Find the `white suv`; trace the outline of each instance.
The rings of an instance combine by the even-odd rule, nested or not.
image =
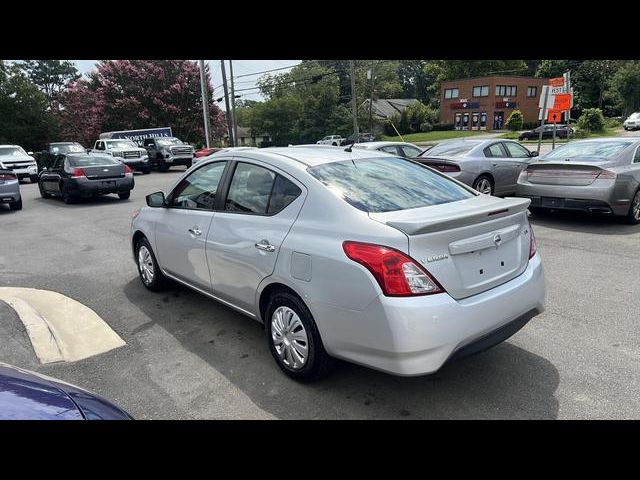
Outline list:
[[[19,180],[23,178],[30,178],[31,182],[34,183],[38,181],[38,169],[37,164],[33,156],[31,156],[32,152],[27,153],[23,148],[18,145],[0,145],[0,169],[6,169],[11,170],[15,173]]]
[[[345,139],[339,135],[327,135],[329,136],[325,136],[322,140],[317,141],[317,144],[323,144],[335,146],[340,146],[341,142]]]
[[[625,120],[623,125],[625,130],[633,130],[640,129],[640,112],[637,112],[633,113]]]

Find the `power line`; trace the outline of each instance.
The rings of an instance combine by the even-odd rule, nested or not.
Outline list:
[[[234,79],[250,76],[260,75],[261,74],[266,73],[283,70],[295,67],[296,66],[300,64],[295,64],[297,65],[292,65],[290,66],[273,69],[257,72],[246,74],[235,76]]]

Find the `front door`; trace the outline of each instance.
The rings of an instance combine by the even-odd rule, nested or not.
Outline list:
[[[471,116],[471,130],[479,130],[480,116],[481,115],[477,112],[473,112]]]
[[[40,178],[40,182],[44,190],[51,193],[57,194],[61,193],[59,185],[62,177],[62,170],[64,167],[64,156],[60,155],[56,155],[50,166],[49,166],[46,171],[43,171]]]
[[[462,114],[460,113],[456,113],[454,118],[455,118],[454,122],[455,130],[461,130],[462,116]]]
[[[212,277],[214,295],[222,300],[251,313],[256,313],[254,309],[258,285],[266,277],[272,274],[283,242],[298,214],[304,200],[303,187],[292,179],[274,171],[259,162],[237,162],[230,184],[223,211],[217,212],[207,239],[207,256]]]
[[[486,112],[482,112],[480,115],[480,130],[486,130],[487,128],[487,114]]]
[[[203,165],[178,183],[167,199],[167,208],[159,209],[160,218],[156,222],[156,233],[155,237],[158,260],[164,271],[180,280],[211,293],[211,278],[207,261],[205,247],[207,237],[214,214],[215,202],[219,184],[226,166],[226,160]]]
[[[503,128],[504,122],[504,112],[495,112],[494,114],[494,118],[493,129],[496,130],[500,130]]]
[[[463,113],[462,116],[462,130],[469,130],[470,117],[469,113]]]

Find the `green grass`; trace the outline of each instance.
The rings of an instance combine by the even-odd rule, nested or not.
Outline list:
[[[402,135],[402,138],[398,136],[382,136],[382,141],[402,141],[414,143],[421,142],[433,142],[457,138],[472,136],[487,133],[483,131],[454,131],[434,131],[417,133]]]
[[[601,132],[591,132],[584,137],[580,136],[572,137],[572,140],[577,140],[590,138],[607,137],[614,137],[618,136],[624,131],[619,128],[606,128]],[[500,136],[500,138],[517,139],[519,134],[516,132],[509,132]],[[538,138],[534,138],[536,139],[524,140],[521,142],[529,144],[538,142]],[[556,138],[556,143],[566,143],[566,139],[560,139]],[[545,138],[547,139],[542,140],[542,143],[552,143],[551,139]]]

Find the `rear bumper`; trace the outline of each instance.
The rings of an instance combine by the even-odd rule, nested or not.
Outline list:
[[[531,207],[546,208],[561,210],[575,210],[596,213],[611,213],[615,215],[627,215],[630,204],[629,193],[616,187],[613,183],[596,180],[593,184],[585,186],[573,186],[534,184],[527,182],[519,182],[516,189],[517,197],[531,198]]]
[[[18,181],[14,180],[10,180],[0,184],[0,203],[12,203],[17,201],[21,199],[20,191],[20,187]]]
[[[70,179],[66,185],[66,189],[67,193],[77,195],[91,195],[100,194],[123,193],[133,189],[135,183],[132,175],[128,175],[124,178],[97,180],[92,180],[84,178]]]
[[[543,269],[539,255],[534,255],[524,273],[508,282],[485,292],[458,301],[446,294],[419,297],[399,298],[380,296],[362,311],[347,311],[325,304],[311,304],[310,306],[328,352],[339,358],[397,375],[408,376],[424,375],[435,372],[447,361],[486,348],[506,339],[536,315],[544,311],[545,286]]]

